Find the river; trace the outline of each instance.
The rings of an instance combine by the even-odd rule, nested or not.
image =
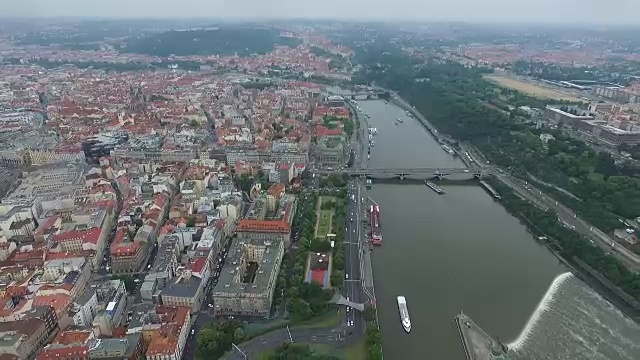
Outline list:
[[[375,184],[368,193],[380,206],[384,245],[374,250],[372,258],[378,311],[385,359],[465,359],[453,317],[462,310],[486,331],[507,343],[513,342],[517,359],[639,359],[640,328],[596,294],[581,281],[566,273],[567,269],[543,246],[536,242],[521,223],[507,212],[478,186],[445,185],[446,195],[438,195],[423,185]],[[379,100],[359,101],[362,111],[370,115],[369,124],[378,129],[368,166],[373,167],[452,167],[463,166],[461,161],[446,153],[415,119],[409,118],[401,109]],[[404,333],[399,320],[396,299],[398,295],[406,296],[412,321],[411,334]],[[615,334],[603,330],[612,327],[621,331]],[[549,336],[545,329],[552,328],[557,335]],[[396,124],[395,118],[404,118],[404,123]],[[552,326],[553,318],[561,322]],[[589,346],[589,340],[600,339]],[[576,323],[580,330],[572,331]]]

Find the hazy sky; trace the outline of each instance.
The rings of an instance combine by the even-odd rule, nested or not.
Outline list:
[[[199,17],[247,19],[264,18],[304,18],[440,20],[522,22],[557,22],[613,24],[640,24],[640,0],[0,0],[0,16],[19,17],[57,17],[61,16],[82,17],[100,17],[155,18],[177,17],[182,18]]]

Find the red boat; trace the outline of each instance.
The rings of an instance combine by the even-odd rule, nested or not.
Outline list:
[[[371,243],[374,245],[382,245],[382,235],[380,223],[379,218],[379,206],[376,204],[371,205],[370,211],[370,215],[371,233],[370,231]]]

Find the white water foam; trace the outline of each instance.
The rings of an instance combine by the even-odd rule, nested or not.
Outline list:
[[[560,286],[563,283],[573,276],[572,272],[567,272],[557,276],[552,282],[549,288],[525,325],[522,331],[515,340],[507,345],[510,350],[517,350],[526,342],[537,324],[542,314],[547,311],[557,292]]]

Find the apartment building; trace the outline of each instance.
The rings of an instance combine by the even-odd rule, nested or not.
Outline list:
[[[128,334],[138,333],[142,335],[143,341],[147,346],[145,354],[147,360],[180,360],[185,348],[191,325],[191,318],[188,308],[162,305],[153,305],[146,303],[137,305],[134,315],[129,327]]]
[[[112,264],[112,272],[115,274],[121,274],[134,273],[140,271],[145,264],[148,254],[149,245],[144,242],[134,242],[116,243],[115,240],[110,249]]]
[[[15,236],[31,235],[35,227],[35,223],[31,209],[31,206],[23,205],[0,205],[0,236],[4,236],[9,239]]]
[[[178,262],[181,250],[179,237],[175,235],[169,235],[164,238],[161,245],[158,248],[157,254],[149,272],[145,277],[140,290],[142,298],[150,301],[155,301],[162,290],[170,284],[176,274],[178,267]]]
[[[285,194],[280,199],[277,209],[274,211],[268,211],[268,199],[264,197],[257,198],[247,213],[247,216],[239,222],[237,229],[238,239],[250,241],[281,241],[285,246],[289,246],[290,242],[291,226],[296,207],[296,199],[294,195]]]
[[[99,304],[97,313],[92,323],[92,327],[95,334],[105,336],[113,336],[113,330],[123,323],[124,318],[129,301],[124,282],[120,280],[111,280],[102,283],[94,289],[96,292]]]
[[[162,304],[170,306],[181,306],[189,308],[192,313],[197,313],[200,309],[205,298],[206,293],[205,292],[206,282],[200,277],[194,275],[190,269],[182,269],[182,271],[161,293]]]
[[[67,330],[59,332],[52,342],[39,351],[36,357],[36,360],[88,360],[89,358],[88,348],[86,344],[90,339],[94,338],[94,334],[89,330]]]
[[[70,165],[62,166],[56,164],[39,167],[28,173],[19,185],[10,193],[4,198],[3,203],[20,205],[29,204],[34,204],[32,209],[35,217],[39,217],[44,212],[50,210],[68,208],[73,208],[76,196],[85,188],[85,180],[83,175],[85,170],[83,166]]]
[[[94,360],[138,360],[142,358],[144,352],[143,347],[142,335],[139,333],[135,333],[131,334],[127,334],[124,338],[112,338],[92,339],[87,342],[89,359]]]
[[[617,101],[623,103],[633,104],[640,102],[640,94],[637,89],[629,88],[625,88],[617,86],[595,86],[591,89],[593,94]]]
[[[75,300],[71,312],[74,324],[78,326],[86,327],[90,326],[98,312],[98,301],[96,291],[89,287],[88,286],[83,293]]]
[[[279,239],[268,240],[256,239],[239,239],[232,243],[224,266],[220,274],[218,282],[213,291],[214,308],[216,315],[256,316],[265,317],[269,315],[278,274],[284,252],[284,242]]]
[[[0,353],[12,354],[21,360],[32,359],[39,350],[46,343],[51,340],[58,330],[58,322],[56,316],[51,307],[43,307],[35,309],[24,315],[22,319],[16,321],[0,322],[0,334],[5,335],[0,338]]]

